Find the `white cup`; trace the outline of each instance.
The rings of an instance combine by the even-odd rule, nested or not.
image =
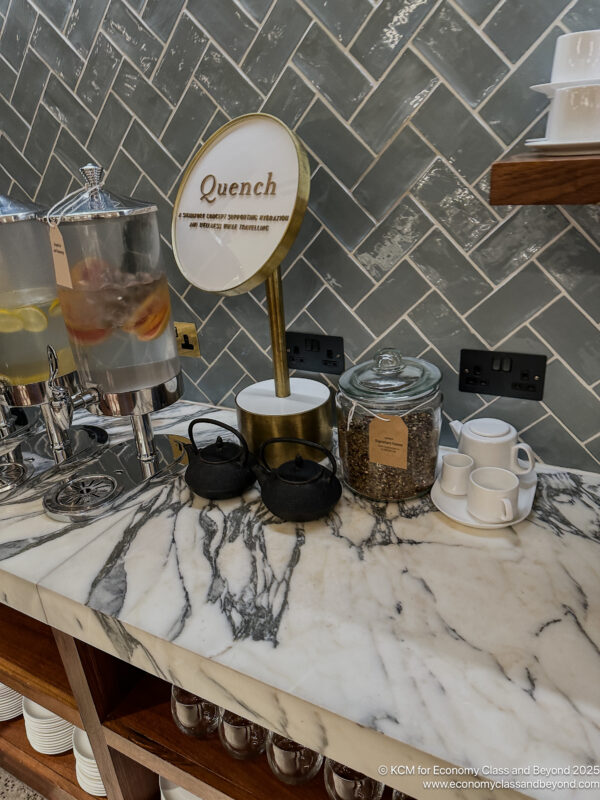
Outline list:
[[[551,104],[546,129],[546,138],[553,141],[567,142],[600,141],[600,84],[593,85],[569,87],[556,90]]]
[[[445,454],[442,459],[442,470],[440,483],[442,490],[449,494],[456,495],[465,495],[467,491],[469,475],[475,465],[472,457],[468,455],[460,453]]]
[[[518,508],[519,478],[512,472],[503,468],[491,467],[482,467],[471,471],[469,478],[467,492],[467,507],[469,512],[479,520],[489,523],[509,522],[516,517]]]
[[[579,82],[583,83],[594,80],[600,80],[600,30],[592,30],[561,35],[556,42],[551,79],[551,83]]]

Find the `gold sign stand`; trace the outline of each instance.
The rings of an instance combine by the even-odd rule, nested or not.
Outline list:
[[[274,379],[253,384],[240,392],[236,399],[239,428],[255,453],[263,441],[275,437],[301,438],[331,447],[331,409],[329,388],[317,381],[290,377],[287,362],[283,292],[280,265],[296,238],[308,204],[310,177],[308,159],[300,141],[279,119],[265,114],[250,114],[230,121],[211,136],[194,157],[183,176],[174,205],[172,229],[173,252],[180,270],[197,288],[226,295],[242,294],[265,282],[272,348]],[[227,220],[227,234],[232,237],[232,221],[249,215],[228,212],[232,208],[251,208],[256,199],[250,196],[252,188],[276,208],[278,202],[287,203],[288,214],[276,215],[275,222],[287,221],[283,234],[273,239],[267,257],[260,263],[229,267],[232,260],[239,256],[239,247],[234,247],[221,228],[207,234],[206,229],[216,226],[210,221],[218,217]],[[216,173],[220,166],[231,164],[237,157],[247,176],[228,182],[219,182]],[[284,444],[270,447],[269,462],[275,465],[294,457],[299,448]],[[199,199],[219,208],[222,214],[200,212]],[[266,196],[270,187],[275,194],[275,186],[282,186],[285,197]],[[321,453],[305,447],[306,455],[321,458]],[[224,264],[218,275],[216,265],[222,251]],[[192,239],[199,226],[206,239]],[[208,255],[203,250],[201,240],[207,243]],[[217,195],[226,197],[218,206]],[[253,220],[263,218],[258,213]]]
[[[280,267],[278,265],[267,279],[265,284],[269,315],[270,330],[272,346],[272,357],[274,369],[275,390],[277,397],[288,397],[290,393],[290,384],[287,357],[285,330],[285,320],[283,300],[283,290]]]

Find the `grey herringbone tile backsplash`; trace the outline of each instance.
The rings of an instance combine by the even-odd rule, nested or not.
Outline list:
[[[79,165],[93,158],[107,168],[109,188],[157,202],[177,320],[194,319],[200,328],[204,359],[184,361],[188,398],[231,405],[233,394],[249,381],[269,376],[268,335],[263,292],[225,300],[196,291],[177,271],[168,245],[172,203],[182,171],[199,145],[228,118],[260,109],[275,114],[298,132],[310,155],[312,178],[310,208],[295,246],[283,265],[288,328],[344,335],[349,363],[363,358],[382,345],[395,345],[408,354],[421,354],[442,367],[447,416],[496,415],[512,421],[543,460],[594,470],[600,465],[600,210],[593,206],[493,208],[487,202],[490,163],[508,151],[520,150],[525,137],[543,135],[546,99],[527,87],[549,78],[555,38],[563,32],[600,27],[598,0],[129,0],[0,0],[0,65],[2,129],[0,191],[26,195],[48,204],[73,187]],[[533,351],[549,355],[546,397],[541,403],[458,393],[456,369],[461,346]]]

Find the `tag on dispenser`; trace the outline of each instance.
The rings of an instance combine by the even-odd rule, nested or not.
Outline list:
[[[401,469],[407,469],[408,443],[408,429],[402,417],[382,415],[373,419],[369,426],[369,460],[374,463]]]
[[[55,274],[57,285],[69,288],[73,288],[68,261],[66,254],[63,237],[57,225],[49,226],[51,247]]]

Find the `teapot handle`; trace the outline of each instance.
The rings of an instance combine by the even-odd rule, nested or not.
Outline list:
[[[265,460],[264,452],[271,444],[287,442],[307,446],[322,451],[328,458],[332,466],[332,472],[330,478],[331,481],[337,472],[337,463],[331,451],[321,444],[302,439],[290,437],[280,437],[267,440],[261,445],[258,456],[259,460],[268,472],[273,472]]]
[[[235,428],[224,423],[218,420],[200,417],[193,420],[188,427],[188,437],[190,440],[195,455],[197,455],[199,451],[194,441],[193,434],[193,430],[196,425],[203,423],[215,425],[225,429],[234,434],[238,439],[243,449],[244,457],[243,464],[246,465],[249,457],[249,452],[247,443],[245,439]]]

